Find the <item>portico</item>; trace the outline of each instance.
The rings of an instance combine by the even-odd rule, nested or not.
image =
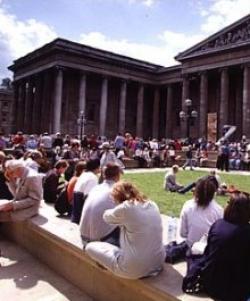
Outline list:
[[[178,115],[181,110],[185,110],[185,99],[190,98],[195,109],[199,114],[195,124],[191,128],[191,137],[207,137],[208,129],[208,117],[210,113],[216,115],[217,137],[221,136],[224,124],[237,125],[236,139],[243,134],[250,136],[250,29],[250,16],[247,16],[202,42],[179,54],[175,57],[181,64],[166,68],[161,66],[104,51],[62,39],[58,39],[15,61],[10,68],[14,73],[15,101],[15,130],[21,130],[27,133],[40,133],[46,131],[51,133],[60,132],[76,135],[79,131],[77,124],[77,119],[80,111],[84,111],[87,121],[85,132],[111,137],[115,136],[117,132],[129,132],[140,137],[168,138],[185,137],[186,130],[184,124],[180,122]]]

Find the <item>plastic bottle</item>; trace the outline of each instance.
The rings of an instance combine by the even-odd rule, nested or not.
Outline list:
[[[168,242],[171,242],[176,240],[177,230],[177,219],[174,217],[169,217],[168,222],[168,231],[167,236],[168,234]]]

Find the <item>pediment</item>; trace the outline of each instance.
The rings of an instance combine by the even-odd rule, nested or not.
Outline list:
[[[176,60],[180,61],[184,60],[188,58],[194,57],[225,50],[242,46],[250,44],[250,15],[248,15],[219,31],[205,40],[197,44],[183,52],[179,53],[175,58]]]

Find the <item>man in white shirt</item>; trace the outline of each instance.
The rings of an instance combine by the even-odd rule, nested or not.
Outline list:
[[[115,225],[107,224],[103,219],[103,213],[108,209],[113,209],[115,206],[115,204],[111,197],[111,191],[113,186],[116,182],[120,180],[121,170],[119,166],[115,164],[109,163],[104,169],[103,173],[104,177],[104,182],[94,187],[89,194],[85,202],[82,213],[80,225],[80,232],[82,237],[84,241],[105,241],[117,245],[119,242],[119,228]]]
[[[99,159],[95,159],[93,160],[89,160],[86,164],[86,172],[83,172],[78,179],[75,185],[74,190],[72,208],[72,212],[71,221],[75,223],[79,224],[84,203],[88,195],[92,188],[98,184],[98,179],[97,175],[100,171],[100,161]]]

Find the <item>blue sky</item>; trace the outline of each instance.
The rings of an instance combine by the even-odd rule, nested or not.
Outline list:
[[[6,68],[15,59],[37,48],[59,36],[65,38],[103,49],[166,66],[175,65],[174,57],[177,53],[186,49],[227,25],[242,17],[250,12],[250,0],[38,0],[0,0],[0,78],[9,75]]]

